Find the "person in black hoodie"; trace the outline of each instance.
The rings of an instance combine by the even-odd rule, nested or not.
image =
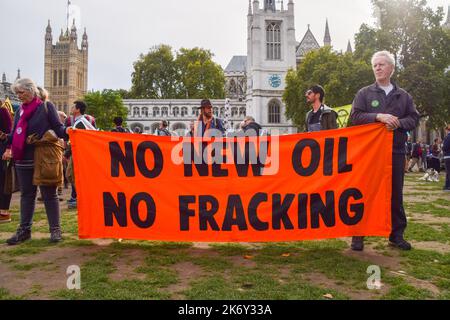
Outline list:
[[[450,191],[450,124],[448,124],[446,128],[447,134],[446,138],[444,140],[442,151],[443,151],[445,164],[446,170],[446,182],[444,187],[444,191]]]

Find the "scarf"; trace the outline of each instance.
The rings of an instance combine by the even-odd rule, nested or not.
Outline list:
[[[20,117],[16,129],[13,134],[12,145],[12,152],[14,160],[23,160],[24,155],[25,151],[25,147],[27,136],[27,131],[28,123],[29,119],[33,116],[38,107],[43,103],[38,97],[35,97],[30,103],[26,104],[26,103],[22,104],[21,108],[19,112]]]

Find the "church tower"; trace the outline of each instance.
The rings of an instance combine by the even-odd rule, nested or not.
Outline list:
[[[285,114],[286,109],[281,98],[284,92],[287,69],[296,69],[296,45],[294,15],[294,0],[290,0],[286,11],[283,2],[278,10],[274,0],[264,0],[264,5],[261,10],[259,0],[253,0],[253,6],[249,5],[248,19],[247,60],[247,114],[254,117],[257,122],[267,129],[277,129],[282,133],[288,133],[292,125],[287,120]]]
[[[67,28],[65,34],[62,30],[58,41],[53,45],[52,29],[49,21],[46,29],[45,42],[45,73],[44,78],[45,88],[49,91],[50,100],[54,103],[58,110],[68,113],[72,104],[75,100],[80,99],[86,94],[87,90],[88,64],[88,39],[85,29],[82,39],[81,48],[78,47],[78,35],[74,19],[71,29]]]

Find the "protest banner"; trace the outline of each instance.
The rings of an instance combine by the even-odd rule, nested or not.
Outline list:
[[[70,132],[73,151],[79,214],[79,237],[83,239],[94,238],[114,238],[168,241],[225,242],[267,242],[324,239],[354,236],[388,236],[391,230],[392,146],[393,135],[381,123],[344,129],[274,137],[213,138],[208,141],[195,138],[167,137],[74,130]]]

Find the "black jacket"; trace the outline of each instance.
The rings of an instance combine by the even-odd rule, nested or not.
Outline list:
[[[418,126],[420,116],[413,102],[412,96],[404,90],[398,87],[394,84],[394,89],[386,96],[385,92],[376,83],[360,90],[357,94],[354,100],[351,115],[351,123],[354,125],[359,125],[375,123],[377,115],[381,113],[394,115],[399,118],[401,127],[394,132],[393,154],[405,154],[405,144],[407,140],[407,132],[413,130]]]
[[[243,128],[244,132],[248,134],[253,132],[249,131],[252,130],[256,133],[256,136],[260,136],[262,128],[259,124],[255,122],[252,122]]]

